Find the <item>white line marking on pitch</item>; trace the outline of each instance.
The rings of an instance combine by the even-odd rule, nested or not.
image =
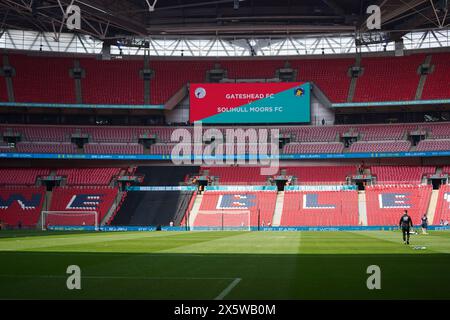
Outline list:
[[[213,300],[223,300],[225,296],[229,294],[233,288],[237,286],[237,284],[243,279],[239,278],[235,278],[229,285]]]

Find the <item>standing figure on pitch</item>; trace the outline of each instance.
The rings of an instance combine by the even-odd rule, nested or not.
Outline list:
[[[404,244],[409,244],[410,232],[410,228],[413,227],[413,223],[411,218],[408,214],[407,210],[405,210],[404,213],[400,219],[399,226],[402,229],[403,237]]]
[[[421,219],[421,222],[422,234],[427,234],[428,220],[427,216],[426,215],[425,213]]]

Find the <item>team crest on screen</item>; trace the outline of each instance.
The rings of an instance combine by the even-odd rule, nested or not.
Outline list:
[[[297,88],[296,90],[295,88],[294,95],[298,97],[299,97],[303,96],[305,92],[303,88]]]
[[[203,99],[206,95],[206,90],[204,88],[200,87],[198,87],[195,91],[195,97],[200,98],[198,99]]]

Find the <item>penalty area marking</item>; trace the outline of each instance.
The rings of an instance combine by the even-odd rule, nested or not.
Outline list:
[[[223,300],[237,285],[242,279],[240,278],[235,278],[221,293],[213,300]]]

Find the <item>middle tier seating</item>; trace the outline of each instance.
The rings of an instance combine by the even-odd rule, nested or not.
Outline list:
[[[283,148],[282,153],[287,154],[306,154],[329,153],[342,153],[344,149],[343,143],[337,142],[332,142],[328,143],[292,143],[286,144]]]
[[[270,176],[264,175],[261,174],[261,167],[239,166],[234,167],[201,167],[200,171],[209,176],[218,177],[220,185],[225,185],[229,184],[234,185],[262,185],[266,184],[267,180]]]
[[[437,140],[431,139],[429,140],[423,140],[419,142],[417,146],[416,151],[446,151],[450,150],[450,140]]]
[[[356,174],[356,166],[303,166],[301,167],[287,167],[281,168],[286,170],[286,175],[291,175],[297,177],[297,184],[303,185],[308,184],[320,184],[333,185],[331,184],[340,185],[346,183],[346,177]]]
[[[0,139],[0,150],[5,153],[18,152],[71,153],[91,153],[98,154],[105,153],[128,154],[169,154],[176,142],[170,142],[171,134],[178,128],[168,127],[101,127],[87,126],[83,127],[65,126],[17,125],[0,125],[0,135],[5,136],[17,135],[21,138],[15,149],[13,145],[10,146]],[[409,152],[412,146],[406,138],[410,132],[417,130],[425,131],[427,139],[421,141],[417,147],[418,151],[448,150],[445,140],[450,140],[450,123],[435,123],[433,124],[415,124],[351,126],[308,126],[284,127],[280,129],[280,134],[291,139],[283,148],[280,153],[291,154],[322,153],[365,152]],[[71,137],[75,134],[85,134],[89,140],[82,150],[71,144]],[[359,141],[352,143],[348,151],[339,140],[345,133],[353,133],[359,137]],[[139,142],[139,138],[155,138],[156,144],[150,146],[148,153]],[[192,127],[181,127],[192,135]],[[223,132],[226,138],[225,131],[230,128],[222,127],[218,130]]]
[[[113,177],[119,174],[121,169],[119,168],[63,168],[56,171],[57,176],[67,176],[67,185],[76,186],[105,186],[109,185]]]
[[[84,146],[85,153],[90,154],[143,154],[144,150],[143,145],[136,143],[89,143]]]
[[[351,145],[349,151],[353,153],[364,152],[408,152],[412,144],[408,141],[403,141],[399,140],[397,141],[389,141],[367,142],[356,142]]]

